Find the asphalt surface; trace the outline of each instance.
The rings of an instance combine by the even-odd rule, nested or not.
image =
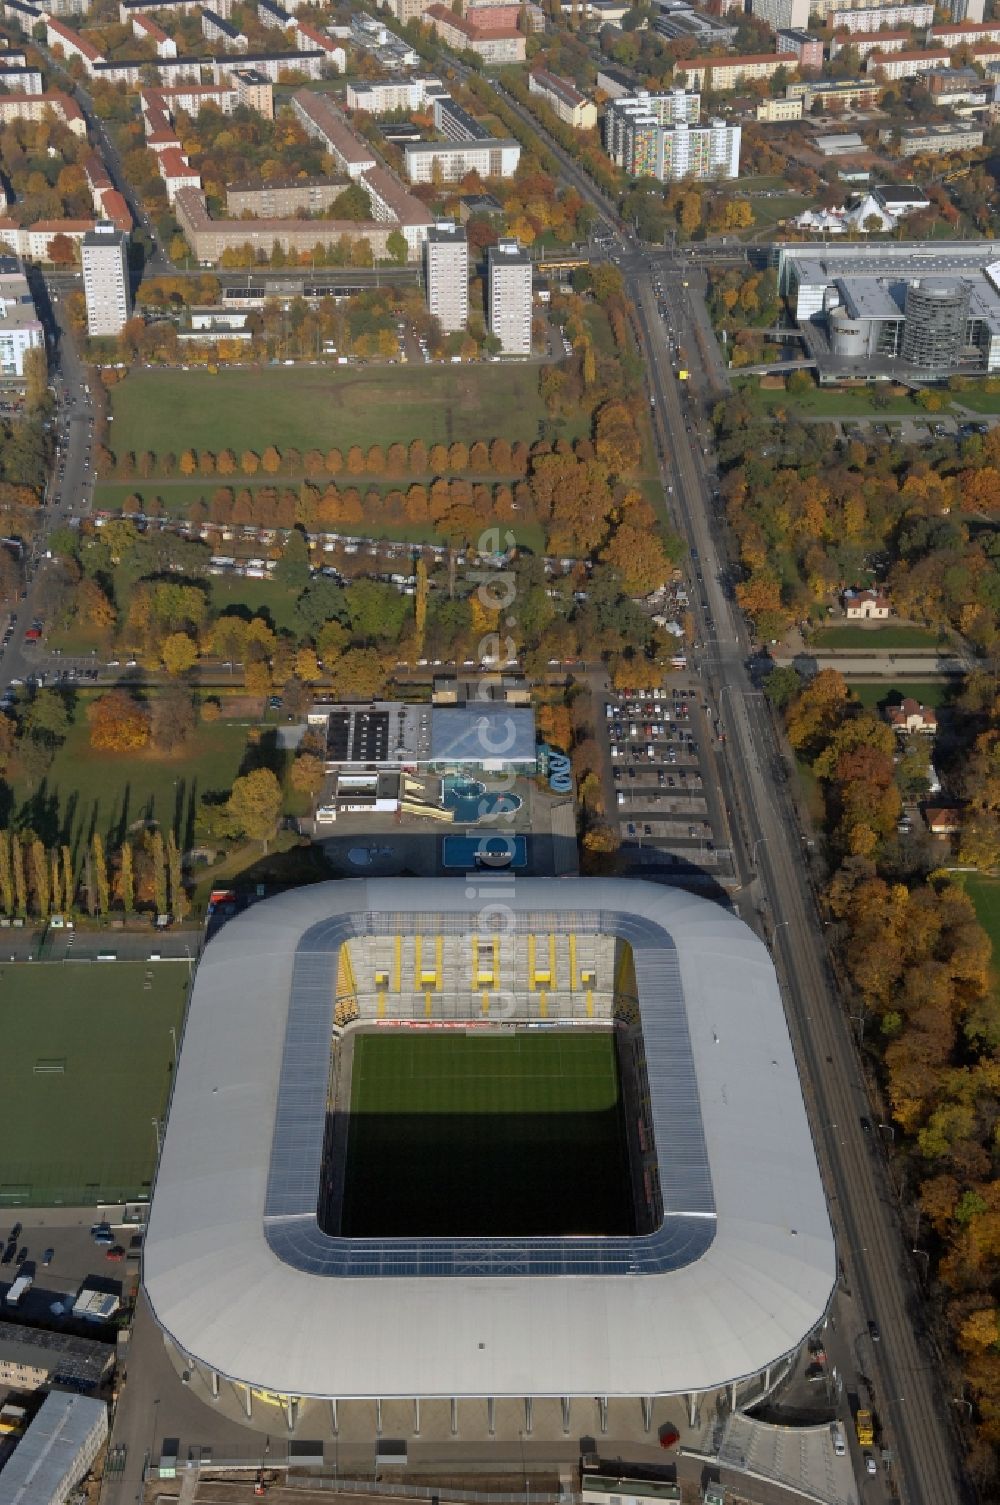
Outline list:
[[[848,1022],[835,991],[786,776],[763,695],[752,682],[746,666],[750,647],[742,620],[725,587],[725,561],[720,556],[712,514],[712,498],[696,427],[701,415],[684,413],[646,260],[634,253],[622,265],[634,301],[662,440],[673,478],[676,516],[700,566],[702,593],[694,592],[692,607],[703,639],[705,676],[719,705],[728,738],[727,778],[733,794],[751,879],[757,884],[764,929],[775,957],[846,1278],[856,1387],[866,1380],[893,1455],[901,1497],[915,1505],[947,1505],[962,1498],[955,1438],[935,1376],[936,1360],[924,1328],[914,1263],[905,1250],[885,1161],[859,1120],[870,1111]],[[858,1457],[858,1472],[868,1499],[880,1498],[882,1482],[866,1480]],[[868,1320],[877,1320],[883,1338],[875,1345],[868,1337]]]
[[[695,255],[645,250],[619,225],[614,251],[633,301],[655,423],[674,519],[685,537],[701,590],[692,590],[691,608],[700,633],[704,682],[721,713],[727,738],[723,777],[734,808],[737,839],[777,967],[844,1272],[841,1294],[853,1362],[844,1376],[849,1392],[871,1397],[893,1456],[893,1482],[908,1505],[953,1505],[972,1496],[958,1464],[960,1446],[952,1407],[939,1382],[943,1367],[925,1325],[925,1305],[884,1156],[860,1124],[871,1113],[855,1046],[832,972],[807,866],[808,853],[766,704],[747,667],[751,648],[744,623],[728,589],[729,563],[720,542],[725,529],[713,511],[713,481],[706,409],[680,392],[654,286],[663,283],[668,321],[679,331],[696,393],[710,393],[718,378],[705,364],[690,309],[692,289],[683,287]],[[565,176],[610,224],[616,213],[575,162],[550,139],[546,142]],[[883,1478],[868,1479],[848,1424],[863,1499],[889,1498]],[[700,249],[697,263],[742,259],[743,253],[720,248],[710,256]],[[536,133],[546,134],[527,110],[505,93],[505,101]],[[876,1344],[869,1339],[868,1320],[877,1321],[882,1337]]]

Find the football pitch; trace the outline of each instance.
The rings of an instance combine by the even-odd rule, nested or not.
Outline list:
[[[634,1225],[626,1135],[613,1034],[553,1030],[492,1035],[403,1031],[359,1034],[355,1037],[341,1232],[348,1237],[538,1236],[631,1233]]]
[[[174,1030],[179,1039],[189,974],[185,964],[117,962],[19,963],[0,965],[0,1100],[3,1106],[3,1136],[0,1157],[0,1206],[85,1205],[149,1196],[157,1143],[152,1119],[163,1120],[174,1061]]]

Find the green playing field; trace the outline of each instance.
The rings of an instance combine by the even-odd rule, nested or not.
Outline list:
[[[630,1233],[634,1224],[624,1120],[613,1035],[553,1030],[495,1035],[402,1031],[358,1035],[354,1048],[342,1232],[353,1237],[456,1236],[529,1236]]]
[[[3,1104],[3,1147],[0,1156],[0,1206],[43,1205],[85,1205],[148,1196],[156,1158],[156,1134],[152,1119],[162,1120],[170,1088],[175,1040],[181,1030],[189,973],[184,963],[82,962],[0,965],[0,1098]]]

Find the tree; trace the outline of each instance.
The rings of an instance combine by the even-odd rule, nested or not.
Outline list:
[[[260,768],[235,779],[227,805],[227,813],[233,832],[261,842],[266,852],[268,842],[274,837],[281,811],[282,801],[281,788],[275,775],[270,769]]]
[[[70,913],[74,907],[76,889],[72,856],[69,846],[64,844],[61,849],[63,885],[63,899],[62,903],[64,913]]]
[[[94,882],[93,902],[97,913],[106,914],[110,908],[109,887],[107,867],[104,844],[101,835],[95,832],[91,842],[91,866]]]
[[[43,688],[38,690],[26,710],[23,723],[25,732],[29,735],[53,745],[61,744],[69,732],[70,720],[65,700],[56,690]]]
[[[122,845],[120,857],[120,865],[118,879],[118,893],[124,910],[127,914],[133,912],[135,905],[133,855],[131,843],[127,840]]]
[[[4,828],[0,833],[0,909],[5,916],[9,916],[13,913],[14,901],[10,846],[11,834]]]
[[[253,451],[248,449],[242,452],[240,460],[240,468],[245,475],[252,475],[256,473],[260,464],[259,456]]]
[[[281,456],[276,447],[270,445],[265,448],[261,457],[261,466],[268,474],[275,474],[280,470],[281,462]]]
[[[311,574],[309,548],[305,534],[298,527],[290,532],[274,572],[274,578],[277,583],[299,592],[309,585]]]
[[[90,728],[90,744],[96,749],[112,752],[122,752],[136,750],[147,745],[150,737],[150,718],[146,707],[126,691],[115,689],[104,694],[91,704],[87,712]]]
[[[167,866],[169,883],[169,898],[170,912],[177,921],[182,921],[188,912],[189,906],[187,895],[183,883],[182,860],[175,834],[172,829],[168,833],[166,847]]]
[[[198,657],[197,644],[185,632],[175,632],[165,637],[161,649],[161,656],[164,667],[169,674],[176,676],[187,672],[194,666]]]
[[[168,685],[153,699],[150,730],[152,744],[162,753],[169,754],[181,749],[194,734],[196,723],[195,706],[191,695],[182,685]]]
[[[408,249],[404,235],[398,230],[392,230],[387,238],[386,249],[389,257],[399,266],[404,265],[407,259]]]
[[[164,846],[162,833],[158,828],[153,831],[149,841],[149,850],[152,866],[154,904],[157,915],[168,913],[167,879]]]
[[[50,875],[45,849],[41,841],[36,836],[30,843],[31,885],[34,893],[36,910],[40,918],[47,918],[50,912]]]
[[[27,891],[24,867],[24,856],[22,844],[20,838],[15,832],[11,834],[11,860],[14,897],[14,906],[17,916],[24,918],[27,914]]]
[[[307,794],[313,800],[323,786],[325,772],[323,760],[313,753],[303,752],[294,760],[290,776],[292,785],[298,792]]]

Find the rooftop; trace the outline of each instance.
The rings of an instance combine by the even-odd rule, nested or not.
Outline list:
[[[625,879],[521,879],[503,890],[510,935],[546,930],[622,936],[634,958],[663,1196],[664,1221],[648,1236],[523,1239],[347,1239],[323,1233],[317,1219],[328,1089],[330,1040],[341,944],[347,937],[428,931],[470,935],[481,920],[482,900],[459,878],[324,882],[265,901],[230,921],[206,946],[196,975],[144,1249],[144,1280],[155,1317],[186,1353],[221,1373],[280,1393],[307,1396],[657,1395],[709,1389],[754,1373],[796,1347],[824,1316],[837,1273],[833,1237],[772,960],[752,931],[719,905],[675,889]]]
[[[73,1383],[96,1387],[114,1361],[115,1351],[111,1345],[58,1332],[43,1331],[20,1324],[3,1321],[0,1325],[0,1361],[45,1369],[56,1383]]]
[[[107,1406],[93,1398],[59,1392],[50,1392],[0,1473],[0,1505],[29,1505],[32,1500],[45,1501],[55,1498],[77,1456],[98,1425],[107,1431]]]

